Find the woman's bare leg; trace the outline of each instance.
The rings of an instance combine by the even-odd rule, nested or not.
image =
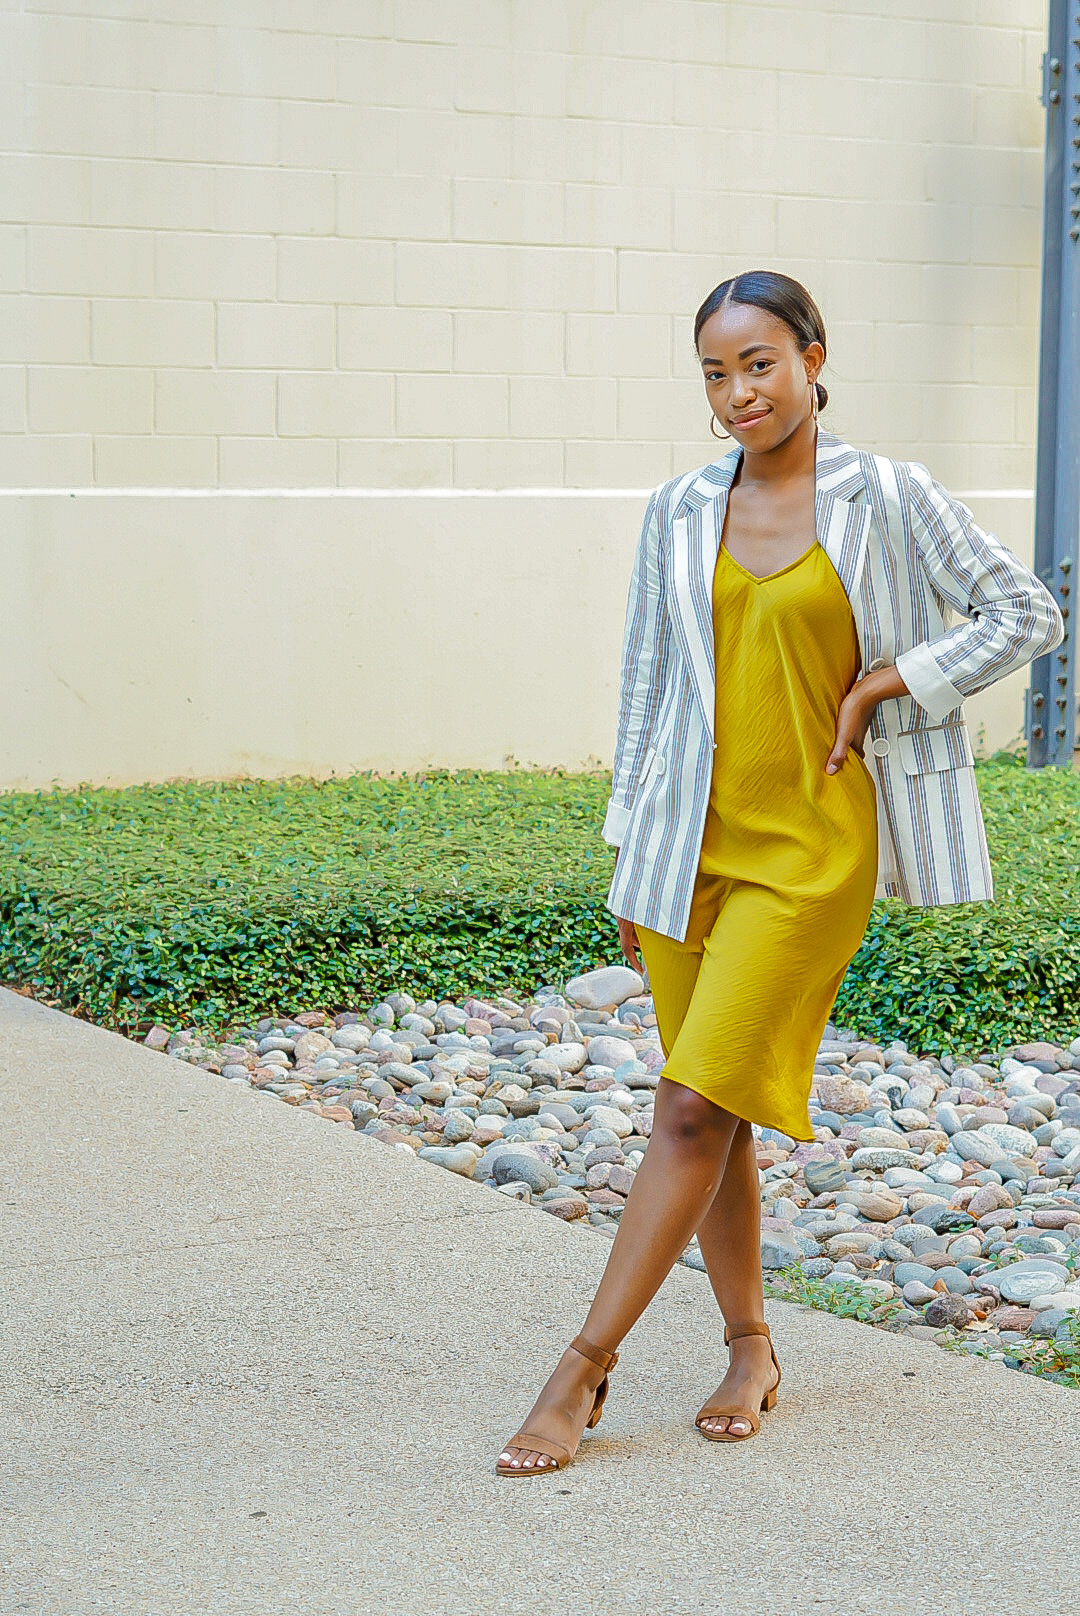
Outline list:
[[[721,1184],[696,1234],[712,1288],[726,1322],[734,1325],[749,1321],[765,1321],[760,1253],[760,1194],[756,1152],[750,1122],[740,1119],[731,1143]],[[749,1335],[730,1342],[730,1366],[717,1395],[758,1410],[763,1394],[777,1382],[767,1338]],[[749,1434],[749,1422],[739,1417],[715,1416],[701,1423],[717,1432],[730,1428],[734,1434]]]
[[[602,1278],[581,1333],[603,1350],[614,1351],[651,1300],[701,1222],[719,1186],[739,1119],[682,1085],[661,1079],[657,1089],[651,1139],[627,1199]],[[526,1421],[573,1450],[583,1430],[604,1372],[569,1347],[541,1392]],[[500,1461],[528,1468],[552,1465],[552,1459],[511,1444],[500,1454]]]

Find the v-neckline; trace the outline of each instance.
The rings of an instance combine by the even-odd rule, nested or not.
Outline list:
[[[807,550],[793,561],[782,568],[765,575],[756,575],[740,563],[723,544],[720,548],[720,555],[726,555],[729,561],[733,565],[748,578],[757,583],[770,581],[787,573],[807,559],[818,546],[819,542],[816,538]]]

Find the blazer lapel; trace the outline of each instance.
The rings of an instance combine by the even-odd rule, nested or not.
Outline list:
[[[712,582],[719,551],[730,486],[741,458],[742,448],[736,448],[718,462],[705,467],[691,482],[673,508],[672,523],[671,581],[668,593],[669,614],[676,639],[690,673],[710,739],[714,738],[715,674],[715,651],[712,609]]]
[[[844,441],[819,429],[816,462],[815,515],[817,538],[833,565],[855,611],[861,583],[872,516],[869,500],[855,497],[868,491],[859,453]]]
[[[706,466],[690,480],[673,507],[671,556],[668,607],[673,631],[690,674],[710,740],[714,740],[715,676],[712,587],[730,489],[743,452],[738,446],[720,461]],[[853,497],[867,489],[860,458],[856,449],[819,428],[816,457],[815,522],[818,541],[829,557],[854,609],[861,582],[871,519],[870,503]]]

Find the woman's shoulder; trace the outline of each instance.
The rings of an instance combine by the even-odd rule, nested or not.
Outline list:
[[[738,451],[736,450],[719,459],[680,473],[655,486],[649,493],[649,504],[656,507],[662,518],[671,516],[692,490],[699,498],[717,494],[730,484]]]
[[[848,497],[852,497],[873,479],[895,488],[902,496],[909,497],[912,488],[929,504],[956,504],[956,497],[943,486],[929,467],[921,461],[888,454],[854,445],[836,433],[822,429],[819,441],[818,476],[827,485],[842,486]],[[739,451],[737,447],[726,455],[666,479],[649,490],[647,508],[662,525],[668,523],[692,494],[694,504],[718,496],[730,485],[738,461]]]
[[[890,455],[874,450],[855,448],[838,439],[833,439],[836,450],[846,450],[858,460],[865,481],[869,485],[873,480],[886,492],[891,488],[910,501],[912,492],[925,503],[955,505],[957,501],[956,496],[943,486],[932,470],[920,460]]]

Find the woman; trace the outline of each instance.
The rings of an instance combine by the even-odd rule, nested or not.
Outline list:
[[[666,1063],[657,1090],[652,1133],[586,1321],[495,1466],[500,1475],[538,1474],[564,1467],[599,1416],[618,1346],[696,1233],[731,1348],[728,1372],[695,1421],[708,1440],[743,1441],[759,1429],[758,1413],[773,1407],[781,1372],[764,1319],[758,1174],[751,1122],[813,1139],[807,1105],[816,1051],[846,967],[860,944],[876,893],[923,905],[991,899],[994,894],[962,700],[1062,641],[1063,617],[1046,587],[918,465],[863,453],[817,428],[827,337],[812,296],[789,276],[759,270],[722,282],[698,310],[694,334],[715,434],[736,440],[726,458],[662,485],[648,502],[627,607],[612,793],[602,834],[620,850],[608,897],[627,961],[648,970]],[[950,605],[965,619],[947,627]]]

